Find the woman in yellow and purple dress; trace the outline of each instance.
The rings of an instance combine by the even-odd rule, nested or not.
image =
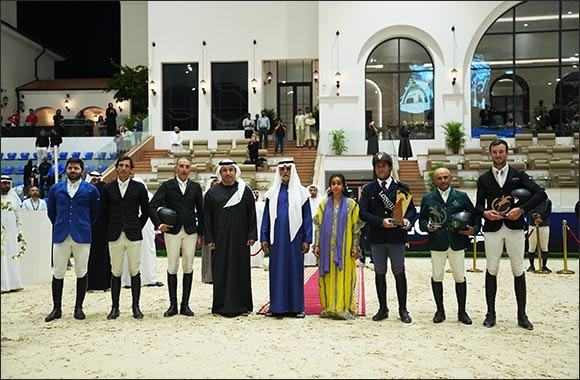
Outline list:
[[[359,205],[347,195],[346,180],[342,174],[334,174],[330,176],[328,197],[322,200],[313,219],[315,229],[314,244],[314,253],[319,263],[319,291],[320,299],[323,310],[319,317],[324,318],[347,320],[355,318],[355,303],[354,294],[356,283],[356,258],[359,254],[359,241],[361,229],[365,223],[359,219]]]

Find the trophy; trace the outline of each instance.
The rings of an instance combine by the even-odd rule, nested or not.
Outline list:
[[[429,211],[429,219],[428,226],[435,228],[440,228],[443,226],[447,219],[447,214],[445,210],[437,207],[435,206],[430,206],[428,207]]]
[[[494,210],[503,217],[506,217],[512,207],[512,196],[510,195],[502,195],[502,196],[494,199],[491,204],[492,209]]]
[[[401,227],[405,226],[404,220],[404,216],[412,198],[412,194],[406,190],[400,189],[397,192],[396,201],[395,205],[393,209],[393,217],[388,221],[392,224]]]

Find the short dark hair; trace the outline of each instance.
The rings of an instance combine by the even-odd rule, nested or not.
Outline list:
[[[126,155],[122,155],[124,156],[119,157],[116,162],[115,165],[116,169],[117,168],[120,162],[123,161],[129,160],[130,162],[130,168],[133,169],[134,167],[134,163],[131,157]]]
[[[499,145],[504,145],[507,153],[508,149],[508,145],[506,141],[502,139],[496,139],[492,141],[489,146],[489,151],[491,152],[492,147],[498,146]]]
[[[69,164],[79,164],[81,168],[81,170],[84,170],[84,163],[82,159],[80,158],[79,158],[72,157],[68,159],[66,163],[65,168],[68,167]]]

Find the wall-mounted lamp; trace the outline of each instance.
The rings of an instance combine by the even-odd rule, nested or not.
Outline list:
[[[9,101],[9,99],[7,95],[4,95],[2,98],[2,102],[0,104],[3,107],[7,106]],[[3,88],[1,89],[0,90],[0,94],[5,93],[7,93],[7,90]]]
[[[268,72],[266,74],[266,81],[268,84],[272,82],[273,76],[273,74],[270,69],[270,61],[268,61]]]
[[[334,75],[334,81],[335,79],[337,89],[336,94],[338,97],[340,94],[339,90],[340,86],[340,83],[342,79],[342,75],[339,70],[339,35],[340,33],[337,29],[336,34],[336,68],[337,70]]]
[[[452,86],[455,86],[457,80],[458,72],[456,68],[456,43],[455,30],[455,26],[451,26],[451,30],[453,34],[453,68],[451,71],[452,82]]]
[[[155,86],[156,84],[154,80],[151,80],[149,83],[151,92],[153,96],[156,96],[157,92],[156,93]]]
[[[255,54],[257,41],[254,38],[253,43],[253,58],[252,62],[253,66],[253,78],[251,81],[251,85],[253,93],[256,94],[257,90],[257,81],[255,73],[255,67],[256,61]]]
[[[257,90],[257,84],[258,82],[256,78],[253,78],[251,81],[251,86],[254,94],[256,94]]]
[[[202,41],[202,56],[201,60],[202,68],[202,78],[200,81],[200,87],[202,91],[203,95],[206,95],[207,89],[207,84],[204,78],[205,78],[205,51],[206,41]]]
[[[19,101],[18,106],[20,110],[20,112],[25,112],[25,105],[23,101]]]
[[[64,102],[64,106],[67,112],[70,112],[71,107],[70,102],[70,94],[67,93],[66,96],[66,98]]]
[[[317,60],[314,60],[313,63],[313,67],[314,69],[313,74],[313,78],[314,82],[318,82],[319,78],[319,73],[315,67]]]
[[[119,102],[118,104],[117,102],[117,104],[119,111],[119,112],[123,112],[122,105],[123,104]]]
[[[451,71],[452,81],[452,85],[455,86],[458,74],[458,73],[457,69],[453,68]]]

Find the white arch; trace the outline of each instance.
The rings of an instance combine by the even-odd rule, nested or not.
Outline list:
[[[379,130],[383,126],[382,121],[382,92],[379,86],[373,81],[365,77],[365,81],[373,86],[377,92],[379,100],[378,101],[378,107],[377,107],[379,111],[378,114],[379,114],[378,121],[378,126]]]

